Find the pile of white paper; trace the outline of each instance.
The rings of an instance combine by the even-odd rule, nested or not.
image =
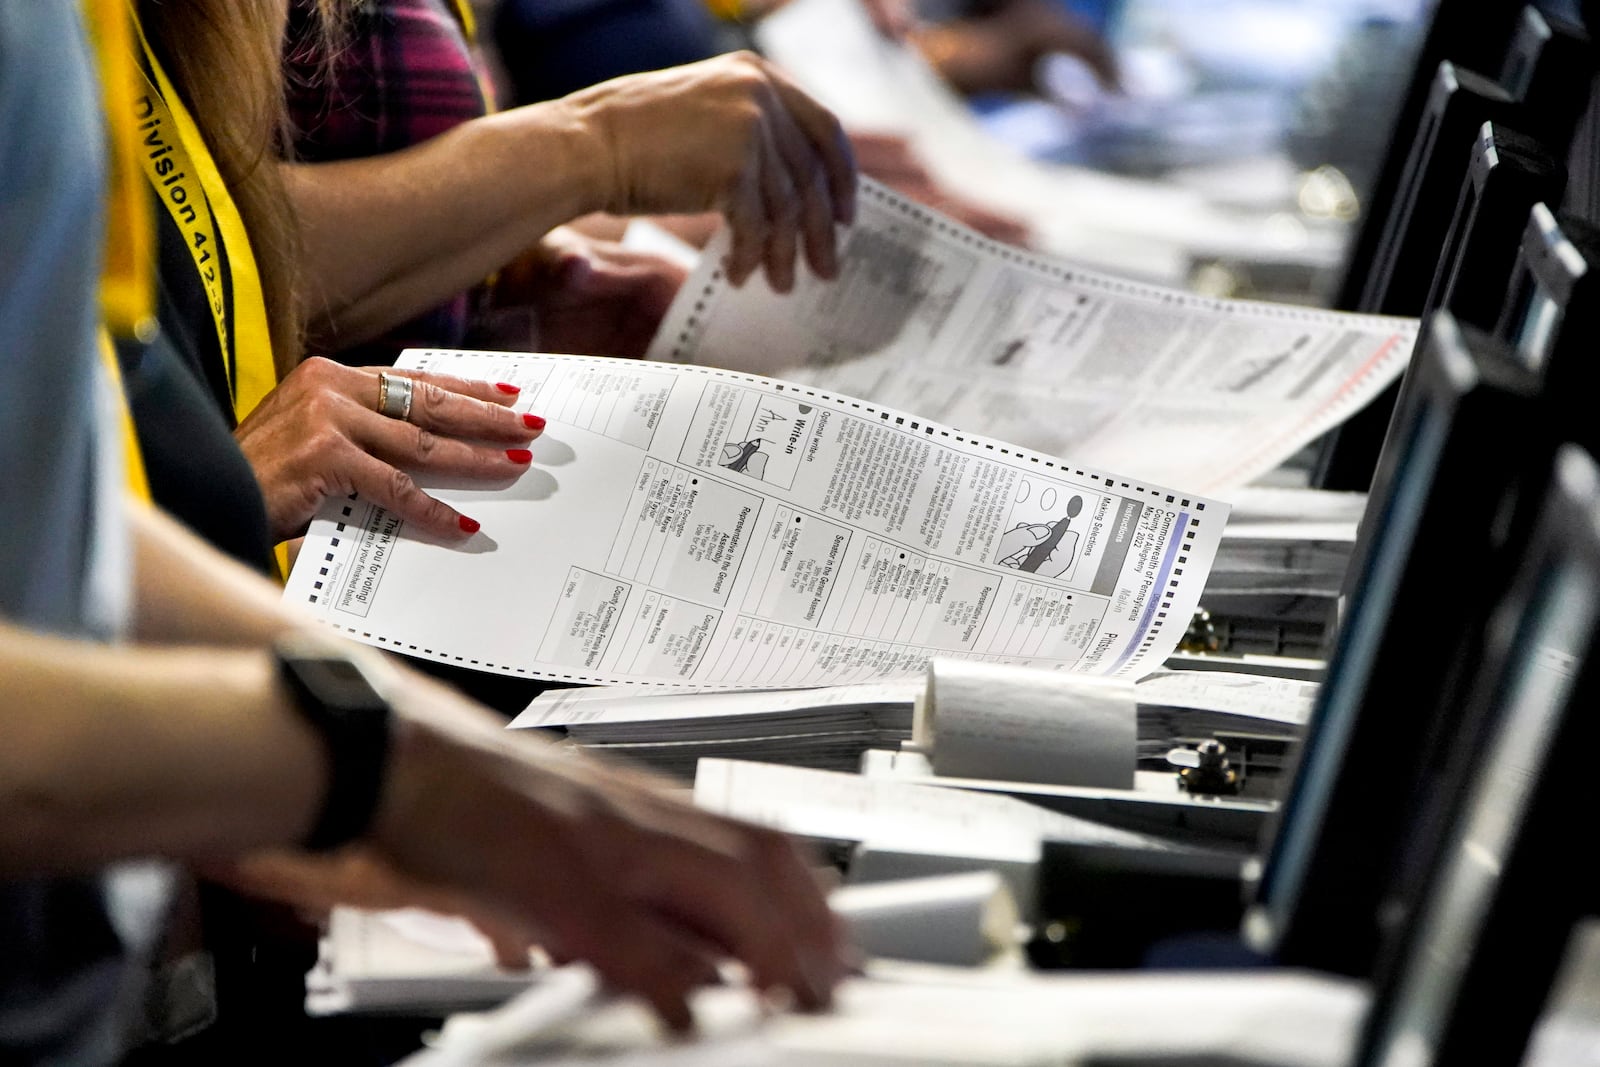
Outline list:
[[[563,690],[544,693],[510,724],[515,728],[557,728],[582,746],[631,759],[683,780],[692,779],[698,759],[709,757],[755,760],[841,771],[856,769],[865,750],[896,747],[911,736],[911,709],[922,683],[913,680],[799,690],[711,691],[641,691],[637,686]]]
[[[914,707],[928,686],[925,680],[794,690],[672,692],[626,687],[557,690],[541,694],[511,724],[513,728],[553,728],[586,748],[632,758],[686,781],[693,776],[697,759],[708,757],[767,762],[839,771],[854,771],[868,749],[894,749],[913,738]],[[1317,684],[1261,676],[1204,671],[1156,671],[1132,686],[1138,756],[1147,762],[1160,759],[1171,748],[1219,735],[1283,739],[1296,736],[1307,717]],[[1070,688],[1079,682],[1071,676],[1016,668],[1011,671],[1025,690],[1029,683]],[[992,709],[1017,708],[1022,694],[1001,676],[989,680]],[[1035,733],[1030,744],[1050,749]],[[1073,734],[1073,723],[1063,722],[1062,734]],[[981,709],[970,705],[964,710],[975,716]]]

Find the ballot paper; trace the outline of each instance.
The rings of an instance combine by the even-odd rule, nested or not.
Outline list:
[[[843,236],[838,278],[828,282],[803,272],[791,294],[775,294],[759,275],[734,288],[721,268],[728,236],[720,235],[680,291],[651,345],[651,359],[726,367],[783,378],[907,410],[1077,462],[1215,493],[1235,488],[1263,474],[1367,404],[1403,372],[1416,336],[1416,321],[1253,302],[1224,300],[1129,281],[993,242],[867,179],[861,180],[856,223]]]
[[[910,680],[792,690],[680,690],[633,686],[555,690],[541,694],[510,725],[514,728],[556,728],[581,745],[626,757],[683,780],[693,779],[696,761],[705,756],[776,761],[791,765],[843,771],[856,769],[864,751],[895,747],[911,736],[911,707],[923,683]]]
[[[394,513],[356,496],[328,501],[309,531],[284,596],[355,639],[421,658],[497,673],[576,682],[728,686],[804,686],[917,677],[932,655],[953,655],[1131,678],[1154,668],[1171,652],[1192,614],[1229,509],[1215,500],[1055,459],[830,392],[709,368],[569,356],[410,350],[400,366],[518,384],[518,407],[549,418],[528,470],[506,486],[423,484],[483,525],[465,544],[442,544],[415,534]]]

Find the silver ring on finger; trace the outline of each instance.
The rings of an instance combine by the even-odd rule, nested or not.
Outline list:
[[[379,372],[379,396],[378,409],[381,414],[407,422],[412,408],[414,382],[408,377]]]

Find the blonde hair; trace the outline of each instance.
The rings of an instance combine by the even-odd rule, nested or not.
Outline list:
[[[301,251],[296,217],[278,164],[291,153],[283,71],[283,51],[289,0],[138,0],[138,13],[147,35],[196,121],[243,218],[261,278],[275,362],[280,378],[300,362],[304,347],[304,323],[300,314],[298,260]],[[328,56],[350,0],[317,0],[322,32],[328,36]]]

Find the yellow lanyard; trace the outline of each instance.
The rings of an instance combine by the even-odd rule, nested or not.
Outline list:
[[[491,114],[498,110],[494,83],[483,63],[478,44],[476,20],[469,0],[447,0],[459,24],[472,62],[474,74],[486,112]]]
[[[138,181],[138,142],[130,122],[110,122],[107,127],[106,241],[103,255],[100,298],[104,326],[96,338],[99,357],[117,393],[126,489],[139,500],[150,501],[150,490],[110,331],[148,341],[155,333],[154,296],[154,238],[149,200]],[[120,0],[85,0],[83,15],[97,58],[105,115],[129,114],[136,94],[131,31]]]
[[[200,132],[165,73],[135,16],[134,23],[151,77],[145,77],[132,112],[140,142],[140,163],[150,186],[176,224],[193,259],[213,317],[237,421],[242,421],[277,383],[266,310],[259,277],[245,225]],[[226,250],[226,265],[218,244]]]
[[[104,321],[115,334],[149,339],[155,331],[154,234],[149,199],[139,181],[138,139],[130,122],[108,123],[106,217],[107,236],[102,269],[100,297]],[[105,114],[110,117],[130,114],[137,94],[131,28],[119,0],[85,0],[85,22],[96,53]]]
[[[475,16],[468,0],[451,0],[454,11],[462,27],[466,39],[469,46],[476,44],[477,36]]]
[[[101,361],[118,397],[119,417],[119,432],[122,443],[125,487],[135,498],[147,502],[151,501],[151,492],[134,423],[123,386],[120,366],[110,334],[102,328],[97,339]]]

